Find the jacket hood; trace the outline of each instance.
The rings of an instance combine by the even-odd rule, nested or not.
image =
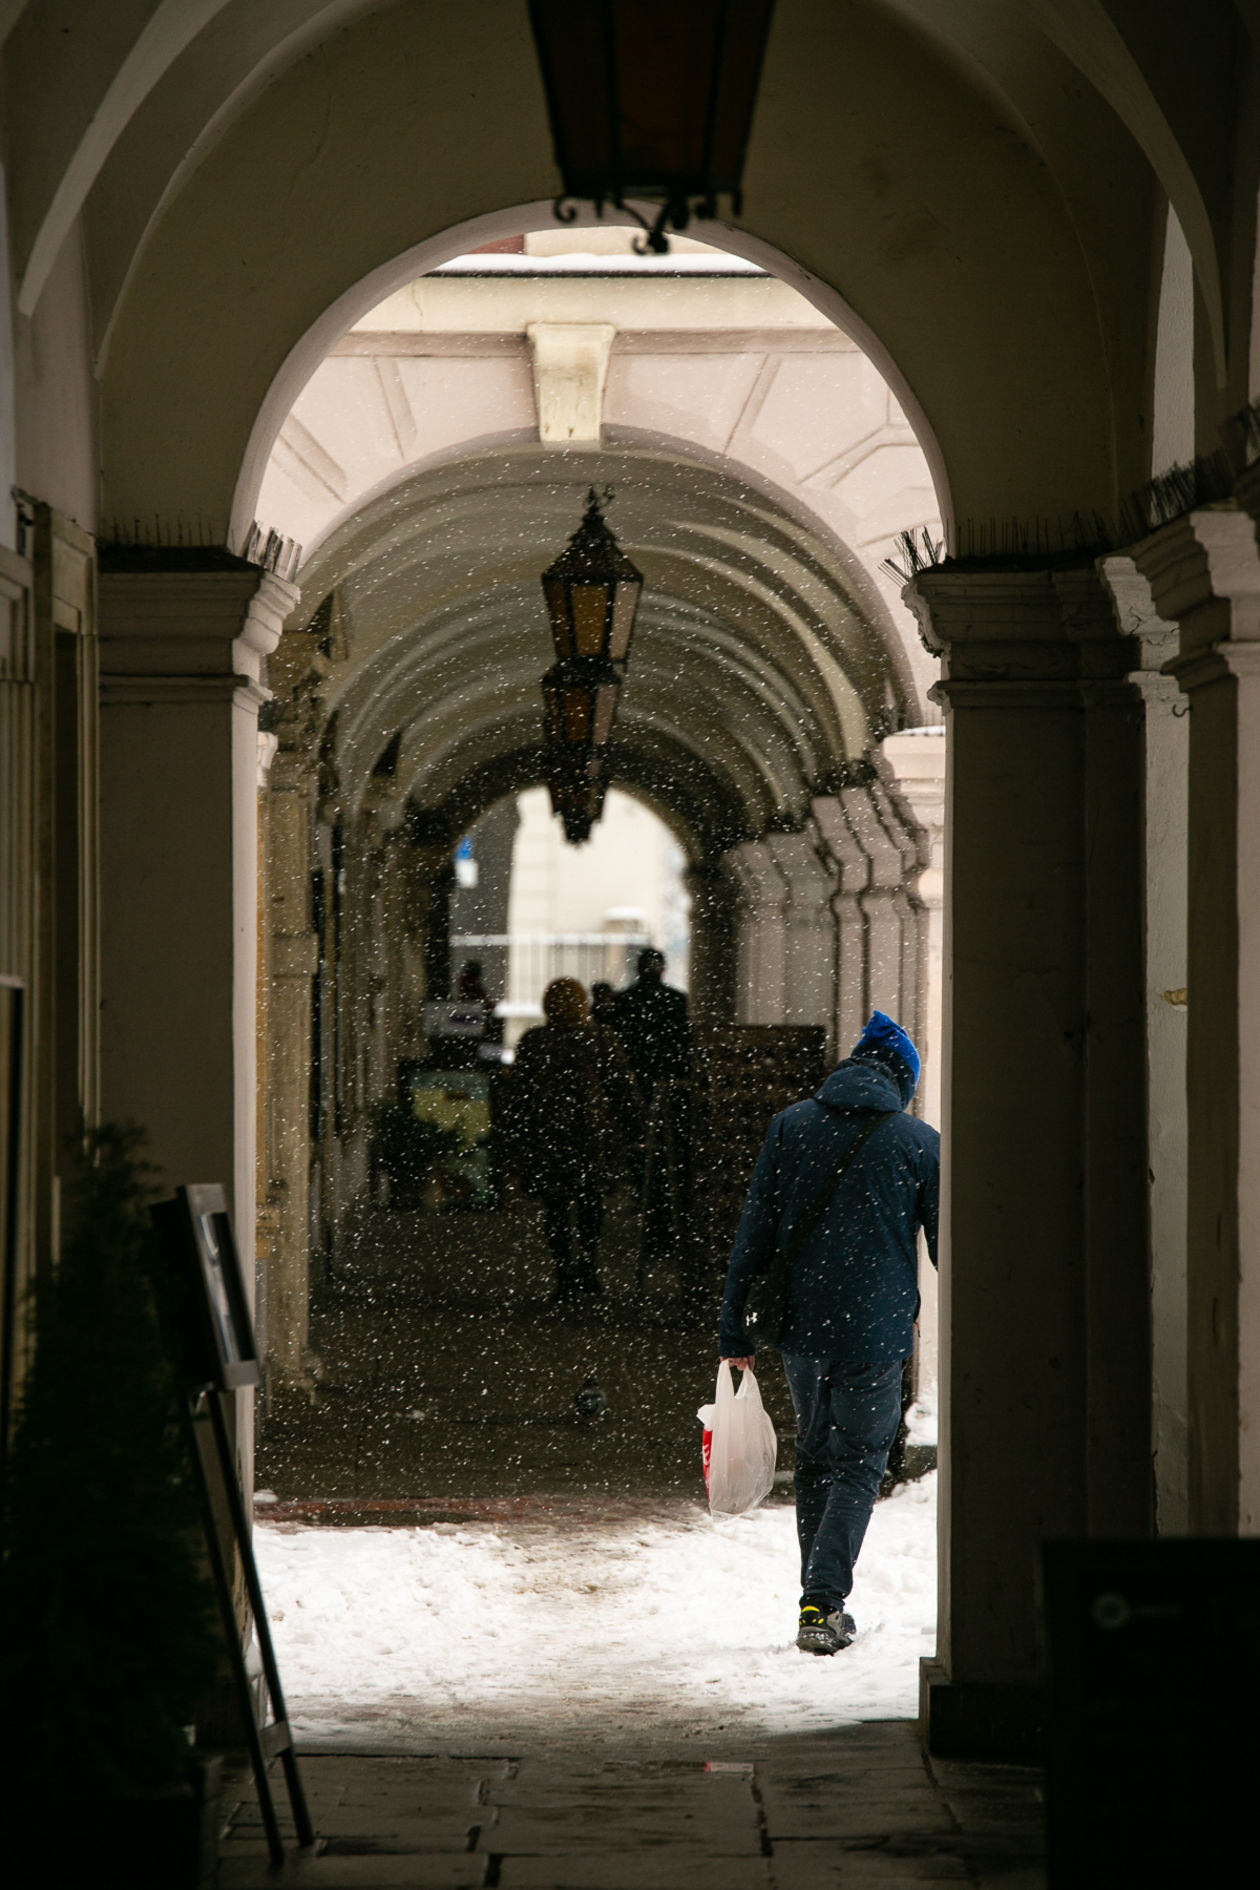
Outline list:
[[[845,1112],[867,1111],[878,1113],[903,1110],[913,1092],[913,1083],[906,1072],[909,1094],[905,1095],[890,1064],[865,1059],[851,1058],[841,1063],[828,1077],[817,1094],[817,1100],[826,1107]]]

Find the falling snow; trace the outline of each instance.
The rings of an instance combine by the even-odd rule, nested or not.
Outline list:
[[[794,1509],[777,1503],[743,1518],[711,1518],[699,1507],[646,1505],[638,1520],[627,1504],[600,1521],[569,1523],[334,1529],[263,1523],[255,1537],[292,1719],[305,1745],[480,1751],[552,1744],[702,1744],[707,1749],[859,1719],[914,1716],[920,1657],[933,1651],[935,1627],[935,1474],[877,1505],[850,1602],[860,1629],[855,1645],[833,1660],[801,1655],[793,1645],[797,1599]]]

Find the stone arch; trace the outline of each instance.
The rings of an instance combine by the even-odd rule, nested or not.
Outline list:
[[[738,242],[795,258],[796,280],[894,364],[899,393],[936,441],[959,515],[1042,517],[1115,509],[1118,436],[1130,430],[1109,380],[1108,347],[1080,234],[1018,117],[932,43],[889,13],[802,4],[783,13],[771,52],[748,170],[749,214]],[[150,232],[114,321],[103,362],[102,415],[106,515],[195,521],[223,533],[255,423],[293,351],[358,283],[377,295],[399,256],[413,274],[425,246],[487,217],[486,233],[503,228],[503,204],[546,203],[554,189],[543,110],[522,10],[504,7],[498,33],[479,40],[475,97],[468,98],[468,22],[447,10],[379,9],[344,27],[334,68],[314,54],[298,59],[232,121]],[[259,178],[287,178],[282,235],[256,210]],[[400,190],[398,159],[420,121],[429,129],[424,172]],[[1004,293],[1007,280],[1054,281],[1054,298]],[[908,120],[896,108],[911,79],[921,108]],[[839,120],[829,106],[842,69],[848,108]],[[888,123],[898,122],[896,153],[885,148]],[[983,154],[985,189],[971,187]]]

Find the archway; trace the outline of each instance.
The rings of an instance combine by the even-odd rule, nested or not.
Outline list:
[[[678,1318],[675,1270],[637,1261],[633,1201],[606,1221],[602,1265],[611,1306],[597,1332],[539,1321],[548,1270],[536,1236],[510,1204],[490,1236],[466,1216],[458,1236],[429,1210],[373,1212],[368,1112],[399,1066],[433,1053],[416,1032],[425,996],[448,990],[449,897],[458,842],[489,808],[542,779],[535,690],[548,656],[537,576],[573,524],[587,483],[614,488],[614,525],[648,579],[612,757],[613,778],[662,813],[685,848],[697,918],[697,1012],[765,1027],[815,1027],[832,1047],[875,999],[927,1021],[930,916],[917,890],[934,847],[906,799],[897,742],[933,752],[938,794],[940,730],[899,733],[922,719],[931,668],[906,640],[868,544],[847,545],[809,496],[786,492],[750,463],[647,428],[614,427],[580,453],[556,453],[524,430],[488,438],[473,409],[469,442],[336,494],[298,574],[303,593],[271,666],[277,693],[272,808],[288,806],[275,830],[269,870],[301,885],[315,869],[334,947],[322,950],[341,1039],[322,1121],[315,1216],[329,1232],[318,1333],[332,1338],[321,1404],[339,1435],[358,1439],[351,1467],[325,1459],[336,1495],[338,1472],[390,1503],[422,1484],[437,1503],[480,1499],[490,1463],[506,1497],[616,1491],[646,1499],[695,1478],[690,1411],[711,1350],[712,1297],[700,1331]],[[290,1055],[304,1024],[289,1007],[275,1025],[285,1047],[269,1112],[290,1120],[310,1079]],[[332,475],[334,428],[308,399],[282,450]],[[262,1472],[288,1498],[303,1424],[280,1414],[263,1436]],[[615,1416],[597,1438],[576,1429],[572,1405],[591,1366]],[[277,1281],[286,1273],[284,1214],[300,1201],[300,1175],[271,1190],[283,1206],[263,1267]],[[867,434],[905,454],[906,438],[881,415]],[[786,1436],[791,1412],[768,1382],[767,1397]],[[503,1363],[515,1400],[506,1404],[487,1359]],[[525,1348],[544,1349],[543,1394]]]
[[[1099,108],[1068,164],[1057,129],[1038,120],[1027,88],[997,99],[976,57],[964,61],[884,9],[861,9],[857,34],[842,45],[825,10],[800,7],[780,43],[790,64],[833,70],[842,53],[858,105],[840,143],[812,133],[829,114],[806,109],[811,136],[795,138],[784,114],[828,96],[793,83],[782,90],[768,159],[765,227],[740,244],[772,239],[818,270],[811,294],[841,292],[894,352],[948,459],[955,507],[962,518],[1068,519],[1106,511],[1140,464],[1140,371],[1127,339],[1140,325],[1139,271],[1111,273],[1066,174],[1089,152],[1123,172],[1136,161]],[[219,538],[250,428],[285,359],[339,294],[441,228],[484,214],[503,222],[494,205],[544,192],[520,154],[541,151],[541,119],[514,144],[512,179],[456,176],[453,161],[426,179],[426,202],[399,215],[394,191],[379,190],[366,221],[334,213],[339,146],[323,134],[375,113],[366,144],[407,113],[390,87],[413,45],[402,9],[385,9],[349,34],[349,56],[328,87],[295,69],[272,90],[273,122],[247,103],[180,195],[197,233],[192,239],[160,216],[109,328],[105,412],[108,504],[121,519],[157,508],[178,530],[180,506]],[[273,270],[242,211],[249,187],[282,137],[315,156],[288,196],[296,271]],[[793,906],[780,856],[792,860],[799,834],[772,832],[746,878],[771,914],[748,961],[774,1006],[781,1006],[784,930]],[[155,332],[209,363],[215,414],[195,439],[168,354],[156,359]],[[908,70],[928,106],[892,166],[862,167]],[[894,862],[902,842],[874,787],[861,819],[845,820],[842,852]],[[192,251],[233,205],[249,256],[221,281],[208,282]],[[1082,662],[1071,606],[1054,593],[1032,661],[1058,679],[1063,640]],[[242,281],[259,294],[248,348],[213,331],[216,313],[240,295]],[[437,127],[457,64],[443,41],[420,83]],[[484,96],[517,131],[531,101],[513,96],[495,49]],[[1063,805],[1063,842],[1073,861],[1078,813],[1070,769],[1056,769],[1046,791]],[[1001,292],[1006,267],[1024,280],[1053,279],[1056,295],[1008,301]],[[968,188],[980,146],[1000,151],[998,187],[986,155],[984,192]],[[991,1031],[970,1054],[973,1104],[981,1088],[980,1063],[998,1050]],[[817,213],[816,179],[835,175],[862,179],[856,192],[837,187]],[[874,877],[868,889],[894,920],[896,881]],[[313,271],[306,263],[316,204],[325,242]],[[959,1487],[959,1502],[975,1525],[987,1505]],[[972,895],[979,906],[992,862],[978,857]],[[1006,882],[1001,911],[1027,910],[1017,887]],[[1030,597],[1015,585],[1011,610],[1022,623]],[[1029,1509],[1020,1539],[1035,1540],[1040,1523]],[[962,641],[972,619],[935,635]],[[1043,1371],[1037,1382],[1056,1411],[1054,1384]],[[356,192],[373,173],[368,161],[356,171]],[[841,793],[873,784],[842,776]],[[1072,1071],[1062,1071],[1064,1094],[1079,1088]],[[973,1185],[981,1167],[974,1147],[968,1157]],[[490,173],[501,154],[487,139]],[[1140,239],[1129,230],[1111,252]],[[997,1257],[979,1234],[976,1251]]]
[[[312,379],[278,437],[264,485],[272,522],[316,535],[300,571],[303,601],[272,663],[286,802],[304,765],[330,839],[324,868],[387,903],[363,932],[378,951],[403,896],[413,911],[405,957],[433,990],[445,973],[420,934],[443,941],[453,841],[498,793],[540,778],[534,689],[547,657],[536,577],[569,530],[588,482],[615,490],[617,532],[647,575],[634,661],[613,754],[614,774],[653,799],[685,838],[697,911],[697,1007],[702,1020],[819,1027],[829,1048],[854,1037],[873,1001],[901,1011],[922,1036],[933,1014],[926,965],[940,934],[917,891],[940,831],[916,817],[885,741],[899,728],[923,724],[932,672],[880,558],[910,507],[932,506],[926,464],[902,415],[869,363],[795,295],[756,269],[723,282],[694,244],[662,282],[636,264],[623,235],[614,278],[579,283],[524,255],[523,278],[430,277],[366,315]],[[635,372],[615,371],[579,452],[548,442],[537,324],[570,315],[619,317]],[[416,1041],[399,1042],[396,1010],[374,1003],[379,1029],[358,1032],[347,1109],[360,1115]],[[364,1183],[362,1149],[344,1158],[345,1125],[320,1172],[338,1218]],[[716,453],[702,387],[711,362],[730,384],[734,361],[745,383],[726,390],[728,452]],[[278,1175],[271,1192],[287,1204],[298,1272],[306,1221],[299,1175]],[[319,849],[289,821],[290,880],[303,884]],[[426,455],[435,422],[420,396],[440,389],[436,425],[446,444]],[[291,1120],[304,1079],[297,1072],[276,1115]],[[496,337],[488,372],[468,336]],[[533,428],[502,429],[523,398]],[[376,967],[367,980],[394,991],[405,980]],[[681,331],[688,370],[685,395],[676,370]],[[342,1123],[342,1089],[322,1120]],[[667,407],[682,435],[659,431]],[[820,429],[831,428],[818,479]],[[684,263],[706,266],[683,287]]]

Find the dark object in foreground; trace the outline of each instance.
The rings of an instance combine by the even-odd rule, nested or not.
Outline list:
[[[1105,1890],[1248,1881],[1254,1869],[1249,1809],[1260,1764],[1260,1733],[1255,1704],[1260,1688],[1260,1540],[1165,1540],[1156,1542],[1049,1544],[1044,1551],[1052,1693],[1047,1785],[1048,1882],[1052,1890]]]
[[[215,1676],[217,1655],[210,1596],[194,1557],[195,1485],[170,1413],[174,1386],[152,1302],[153,1256],[146,1211],[151,1186],[139,1129],[108,1123],[88,1133],[74,1161],[59,1266],[41,1281],[33,1310],[37,1343],[0,1498],[0,1815],[4,1831],[2,1876],[10,1884],[107,1883],[126,1820],[164,1819],[190,1833],[185,1874],[173,1849],[163,1881],[172,1887],[197,1881],[197,1803],[213,1786],[191,1757],[185,1730]],[[37,1872],[17,1865],[28,1831],[43,1849]],[[82,1871],[65,1864],[64,1848],[82,1841],[92,1852]]]
[[[18,1890],[135,1890],[210,1890],[217,1872],[222,1760],[216,1755],[189,1758],[185,1782],[138,1794],[95,1798],[66,1791],[22,1797],[0,1796],[0,1814],[4,1819],[4,1882]]]
[[[283,1866],[285,1851],[268,1779],[269,1760],[280,1757],[299,1844],[308,1847],[314,1840],[275,1658],[225,1404],[239,1388],[254,1386],[261,1380],[246,1294],[223,1188],[215,1183],[180,1187],[176,1199],[156,1205],[151,1213],[167,1265],[170,1289],[164,1306],[171,1349],[178,1359],[179,1399],[186,1441],[199,1485],[207,1550],[219,1602],[223,1628],[272,1865]],[[273,1718],[268,1726],[255,1718],[253,1689],[238,1625],[234,1575],[238,1567],[244,1582]],[[219,1515],[226,1510],[231,1535],[221,1537]]]

